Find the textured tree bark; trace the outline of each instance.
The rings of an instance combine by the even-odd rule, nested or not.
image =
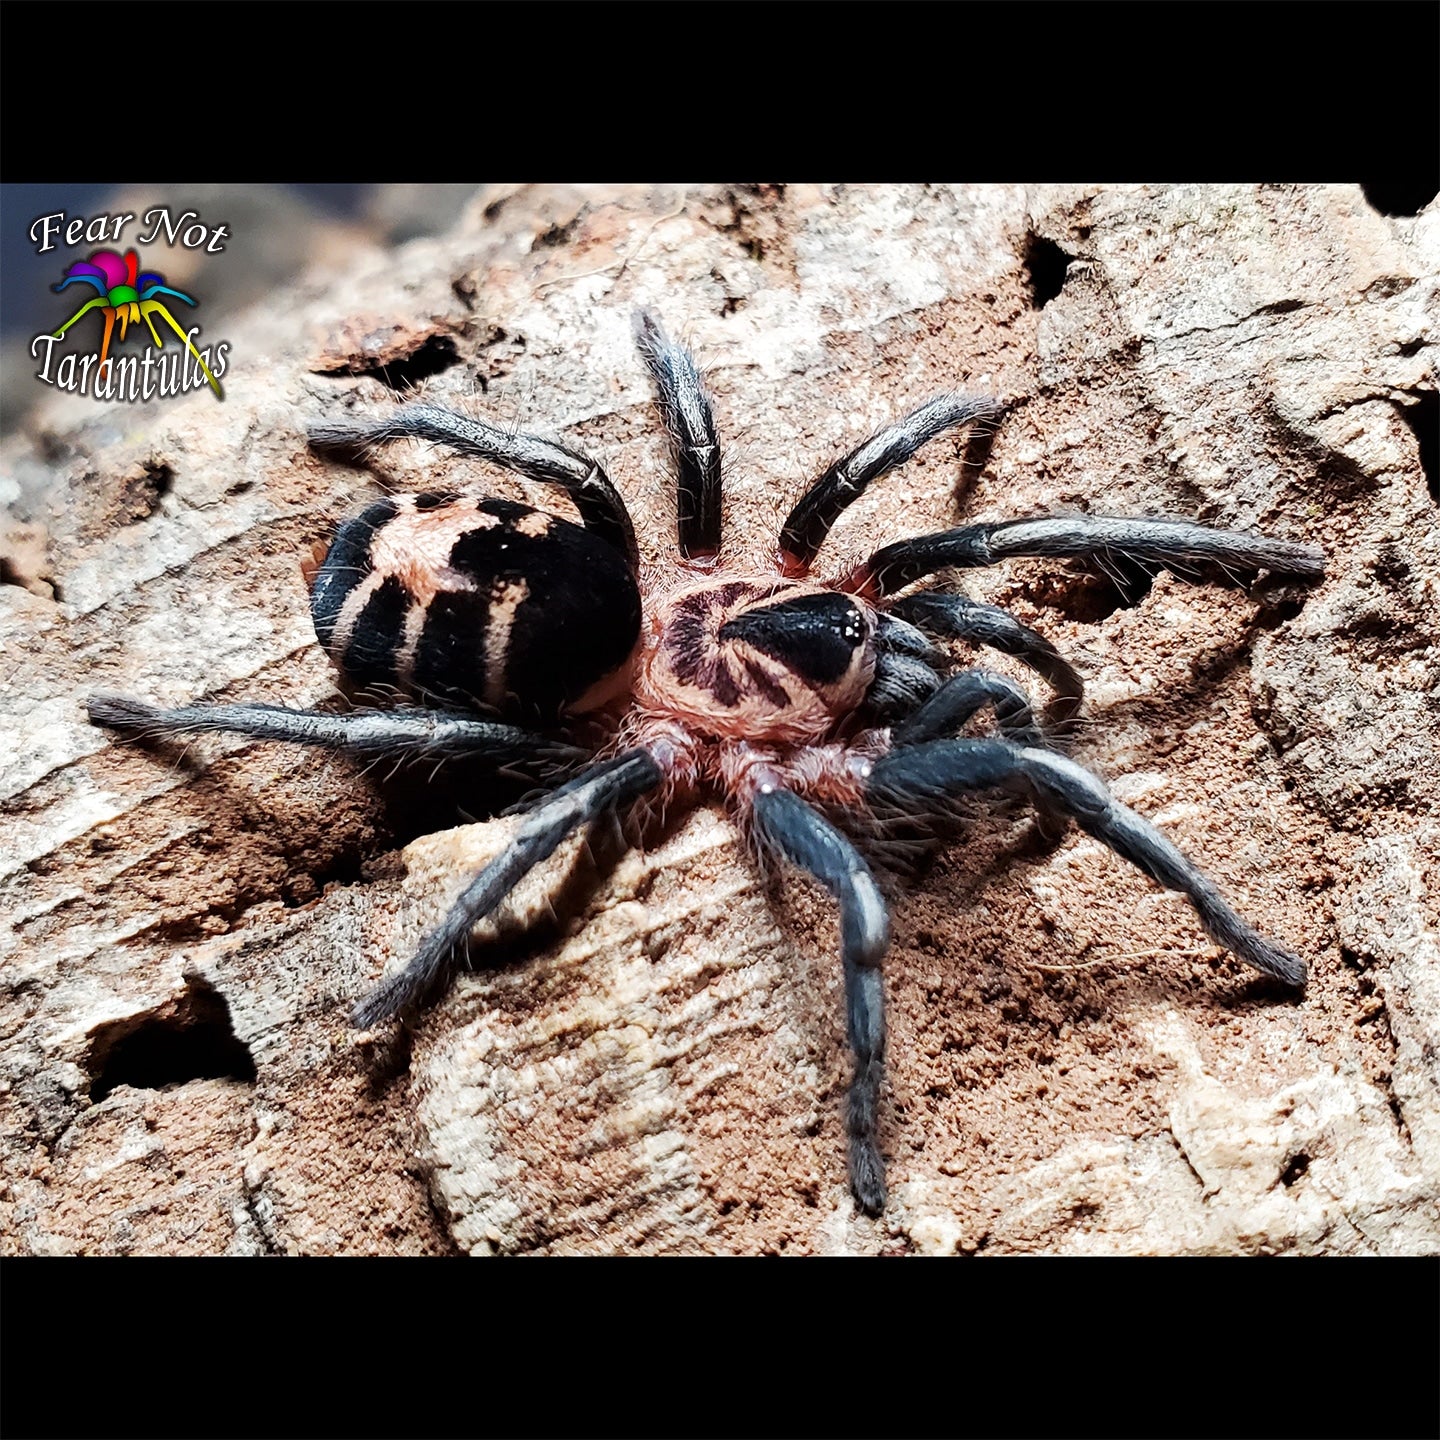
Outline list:
[[[1407,1252],[1440,1250],[1440,684],[1434,331],[1440,210],[1383,218],[1352,188],[1019,188],[787,187],[490,191],[449,232],[315,276],[236,320],[226,393],[124,408],[56,396],[5,450],[12,502],[0,562],[0,862],[0,1245],[6,1253],[862,1252]],[[825,554],[835,574],[884,542],[961,522],[1059,510],[1177,515],[1324,545],[1330,572],[1319,588],[1207,589],[1161,577],[1139,601],[1054,564],[1023,560],[964,576],[967,593],[1009,607],[1083,668],[1090,696],[1076,756],[1206,867],[1246,915],[1310,963],[1303,1000],[1251,975],[1207,941],[1187,907],[1081,835],[1046,848],[1023,813],[980,805],[966,839],[909,880],[891,876],[889,1087],[880,1124],[893,1193],[879,1221],[858,1215],[847,1186],[841,1104],[848,1073],[832,905],[809,881],[762,873],[718,807],[677,818],[640,850],[562,848],[473,945],[476,969],[410,1031],[357,1036],[344,1019],[352,1001],[409,951],[516,822],[458,824],[456,786],[370,777],[348,761],[214,735],[168,749],[123,745],[85,722],[84,695],[109,688],[167,704],[216,699],[314,705],[335,691],[309,622],[298,562],[348,508],[385,490],[462,485],[554,504],[553,494],[442,453],[394,445],[363,469],[309,451],[305,422],[353,408],[379,412],[416,380],[431,398],[562,439],[600,457],[634,510],[644,563],[658,565],[675,545],[671,471],[630,319],[643,303],[691,345],[705,369],[725,450],[724,557],[769,571],[780,521],[809,478],[880,423],[946,387],[993,394],[1010,405],[986,469],[961,488],[958,446],[938,441],[845,513]],[[459,803],[491,814],[515,794],[483,787]]]

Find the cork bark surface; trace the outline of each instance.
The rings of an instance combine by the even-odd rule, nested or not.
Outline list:
[[[1384,217],[1353,187],[697,187],[480,191],[448,233],[388,250],[357,244],[234,320],[223,404],[207,392],[140,407],[48,395],[5,448],[0,614],[0,1250],[4,1253],[1434,1253],[1440,1250],[1440,557],[1435,358],[1440,208]],[[994,394],[1010,406],[984,472],[963,480],[957,443],[937,441],[846,513],[823,557],[830,573],[888,541],[961,522],[1057,511],[1177,515],[1323,545],[1330,569],[1318,587],[1203,588],[1162,577],[1138,600],[1057,564],[1023,560],[964,576],[965,588],[1047,634],[1085,673],[1090,700],[1075,756],[1202,864],[1246,915],[1310,964],[1303,998],[1249,972],[1207,940],[1187,905],[1081,834],[1045,846],[1022,809],[980,805],[964,837],[909,878],[890,875],[889,1078],[881,1120],[892,1198],[880,1219],[858,1215],[847,1185],[841,1109],[848,1074],[833,905],[811,881],[761,870],[718,806],[679,815],[629,851],[606,835],[563,847],[474,938],[475,969],[412,1028],[356,1035],[347,1007],[414,944],[514,828],[505,784],[365,773],[347,759],[216,735],[168,747],[123,744],[85,722],[84,696],[105,688],[163,703],[239,698],[308,706],[334,699],[334,677],[315,641],[298,563],[349,509],[381,493],[444,484],[558,504],[542,489],[420,446],[393,445],[362,469],[308,450],[308,419],[393,405],[406,389],[565,441],[599,457],[632,506],[645,564],[663,566],[675,533],[667,452],[629,328],[636,305],[653,308],[705,367],[726,452],[725,561],[767,570],[779,523],[808,480],[877,425],[946,387]]]

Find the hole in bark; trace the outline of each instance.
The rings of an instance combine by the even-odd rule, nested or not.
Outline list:
[[[148,519],[159,509],[161,500],[173,490],[174,471],[165,461],[152,458],[144,462],[137,472],[132,472],[126,479],[118,501],[118,507],[122,514],[122,523],[131,524]]]
[[[26,584],[26,579],[7,556],[0,555],[0,585],[12,585],[25,588]]]
[[[1370,205],[1384,216],[1405,217],[1417,215],[1436,197],[1437,191],[1433,176],[1427,174],[1410,176],[1398,175],[1362,181],[1360,187]]]
[[[145,463],[143,469],[155,501],[170,493],[173,488],[174,473],[171,467],[163,461],[150,460]]]
[[[1027,239],[1025,261],[1035,308],[1041,309],[1058,295],[1062,289],[1069,265],[1074,258],[1051,240],[1032,234]]]
[[[1106,558],[1106,573],[1095,573],[1080,569],[1045,575],[1026,585],[1022,592],[1032,603],[1054,609],[1067,619],[1080,623],[1097,623],[1122,608],[1131,608],[1139,603],[1150,593],[1155,575],[1149,567],[1115,554]]]
[[[1419,392],[1416,403],[1402,409],[1402,416],[1416,437],[1421,467],[1425,475],[1429,494],[1434,503],[1440,504],[1440,459],[1437,455],[1437,442],[1440,438],[1440,391]]]
[[[156,1089],[204,1078],[231,1078],[253,1084],[257,1071],[249,1049],[234,1035],[226,1000],[205,980],[190,978],[182,995],[150,1012],[101,1025],[93,1032],[87,1056],[91,1098],[100,1102],[121,1084],[143,1089]]]
[[[453,338],[447,334],[430,334],[406,353],[393,342],[381,346],[361,345],[357,353],[348,351],[342,355],[321,357],[313,365],[312,372],[329,376],[365,376],[377,378],[393,391],[402,392],[462,361]],[[367,347],[372,351],[368,359],[364,352]],[[386,353],[396,358],[382,359]],[[408,337],[404,343],[411,343],[414,337]]]
[[[554,248],[570,243],[573,239],[584,213],[583,209],[569,221],[563,224],[553,223],[544,231],[535,237],[534,248]]]
[[[454,760],[437,771],[419,764],[371,779],[384,807],[384,849],[400,849],[418,838],[500,815],[538,788],[534,778],[499,771],[483,760]]]
[[[1299,1152],[1290,1159],[1280,1178],[1283,1186],[1289,1188],[1308,1171],[1310,1164],[1310,1157],[1305,1152]]]
[[[405,391],[461,362],[453,337],[446,335],[432,335],[408,357],[372,368],[355,370],[350,373],[371,375],[379,379],[389,388],[396,391]]]
[[[1298,616],[1304,608],[1304,599],[1287,595],[1273,602],[1268,601],[1261,597],[1261,606],[1257,613],[1255,622],[1258,627],[1264,630],[1273,630]]]

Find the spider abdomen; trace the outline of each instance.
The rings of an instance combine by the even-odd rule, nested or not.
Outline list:
[[[359,691],[401,692],[519,719],[546,721],[608,698],[635,647],[640,627],[640,596],[629,566],[616,548],[577,525],[515,501],[423,494],[388,497],[342,523],[326,553],[306,570],[317,637],[343,676]]]
[[[636,701],[644,711],[681,721],[703,736],[803,743],[825,739],[863,699],[875,672],[874,613],[863,601],[811,584],[763,578],[707,581],[664,597],[650,618],[636,683]]]

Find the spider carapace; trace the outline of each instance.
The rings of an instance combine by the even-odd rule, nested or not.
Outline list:
[[[501,766],[567,760],[575,773],[526,810],[509,845],[474,878],[408,964],[387,976],[353,1010],[357,1026],[412,1014],[445,989],[473,927],[574,831],[641,802],[659,810],[720,800],[763,854],[811,874],[838,902],[848,1037],[855,1062],[846,1111],[851,1186],[862,1210],[879,1214],[887,1199],[877,1126],[886,1038],[881,963],[889,942],[888,909],[860,848],[845,832],[944,838],[965,793],[1008,790],[1035,805],[1050,832],[1072,820],[1164,886],[1185,893],[1210,936],[1245,961],[1295,987],[1305,983],[1302,960],[1252,929],[1187,857],[1066,753],[1084,697],[1081,678],[1050,642],[1002,609],[969,599],[951,585],[911,588],[939,572],[1023,557],[1060,557],[1234,583],[1266,571],[1314,580],[1324,571],[1321,551],[1308,545],[1170,519],[1065,515],[976,524],[892,543],[828,582],[810,572],[835,520],[873,482],[949,431],[987,438],[1003,411],[996,401],[950,393],[933,398],[838,459],[806,491],[783,524],[774,574],[729,574],[721,563],[721,454],[710,400],[691,354],[643,312],[635,320],[639,350],[654,379],[677,473],[679,567],[646,595],[626,504],[599,464],[576,450],[427,404],[413,402],[378,418],[328,421],[310,427],[312,445],[361,449],[405,436],[440,443],[567,492],[577,522],[513,501],[438,493],[390,496],[357,513],[305,564],[316,634],[353,695],[405,696],[410,703],[331,714],[251,703],[165,709],[121,696],[91,697],[93,721],[142,735],[223,730],[406,761],[480,758]],[[1043,708],[1004,675],[956,665],[947,646],[955,639],[1005,652],[1036,673],[1051,692]],[[982,708],[993,714],[991,734],[961,734]]]

